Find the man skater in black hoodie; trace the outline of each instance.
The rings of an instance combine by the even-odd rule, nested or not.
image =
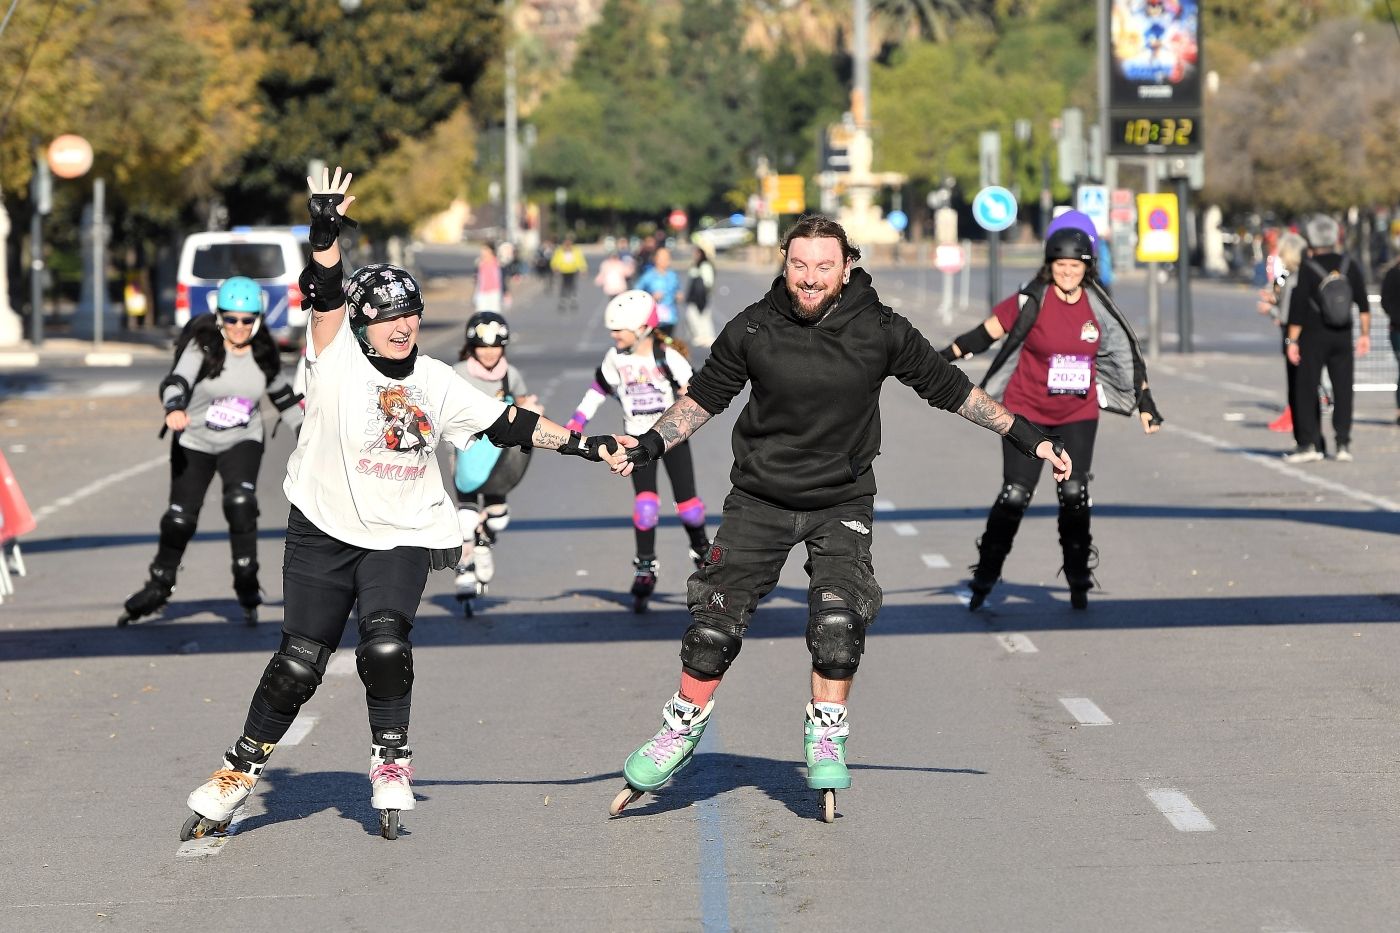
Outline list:
[[[1057,480],[1068,477],[1072,464],[1057,440],[988,396],[939,354],[906,319],[882,305],[866,270],[854,266],[860,255],[837,222],[817,214],[802,217],[785,238],[783,270],[766,295],[726,324],[688,390],[645,435],[621,438],[630,462],[613,468],[626,476],[635,465],[653,462],[727,407],[748,382],[753,390],[732,434],[735,460],[721,522],[706,562],[688,581],[688,606],[694,621],[683,636],[680,690],[663,706],[663,727],[628,759],[623,769],[628,784],[611,806],[614,815],[643,792],[657,789],[689,761],[709,719],[716,687],[740,650],[745,629],[758,601],[772,590],[792,547],[805,543],[810,582],[807,642],[813,659],[805,738],[809,786],[824,791],[827,821],[834,819],[834,790],[851,786],[843,749],[848,732],[846,701],[864,648],[865,632],[883,602],[870,560],[875,486],[872,464],[880,446],[879,396],[884,379],[893,375],[930,403],[1009,438],[1027,457],[1049,460]]]

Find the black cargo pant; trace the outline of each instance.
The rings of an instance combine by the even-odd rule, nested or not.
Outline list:
[[[866,496],[828,508],[810,511],[786,510],[733,489],[725,501],[720,524],[703,568],[692,575],[688,584],[688,608],[696,620],[742,637],[758,601],[774,589],[791,550],[799,543],[805,544],[808,556],[804,567],[809,577],[809,615],[844,605],[869,625],[882,605],[882,592],[874,576],[871,549],[873,534],[873,497]]]

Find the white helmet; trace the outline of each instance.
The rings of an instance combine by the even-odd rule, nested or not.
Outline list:
[[[605,325],[610,330],[619,330],[632,331],[640,337],[644,337],[658,326],[659,321],[655,299],[648,292],[634,289],[619,293],[609,301],[605,311]]]

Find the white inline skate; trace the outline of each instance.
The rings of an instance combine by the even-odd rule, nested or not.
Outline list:
[[[225,832],[228,828],[233,816],[252,792],[265,766],[273,746],[254,743],[245,737],[240,739],[226,754],[221,768],[213,772],[209,780],[188,795],[187,804],[192,812],[181,828],[180,839],[186,841]]]
[[[399,747],[385,746],[374,744],[372,750],[369,775],[372,787],[372,806],[380,811],[380,823],[381,835],[387,840],[394,840],[398,838],[400,826],[399,816],[401,811],[414,809],[415,801],[411,781],[414,771],[411,765],[412,755],[411,749],[406,746]]]

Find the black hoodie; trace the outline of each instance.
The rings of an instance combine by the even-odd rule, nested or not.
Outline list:
[[[835,306],[820,322],[807,323],[793,312],[782,275],[776,278],[766,296],[729,321],[713,345],[709,358],[691,380],[688,396],[712,415],[722,412],[749,381],[752,396],[738,418],[732,441],[735,458],[730,480],[737,489],[783,508],[806,511],[829,507],[877,492],[872,467],[880,447],[879,395],[884,378],[894,376],[935,407],[955,412],[966,400],[973,386],[961,370],[949,364],[905,318],[882,305],[866,271],[856,267]]]

